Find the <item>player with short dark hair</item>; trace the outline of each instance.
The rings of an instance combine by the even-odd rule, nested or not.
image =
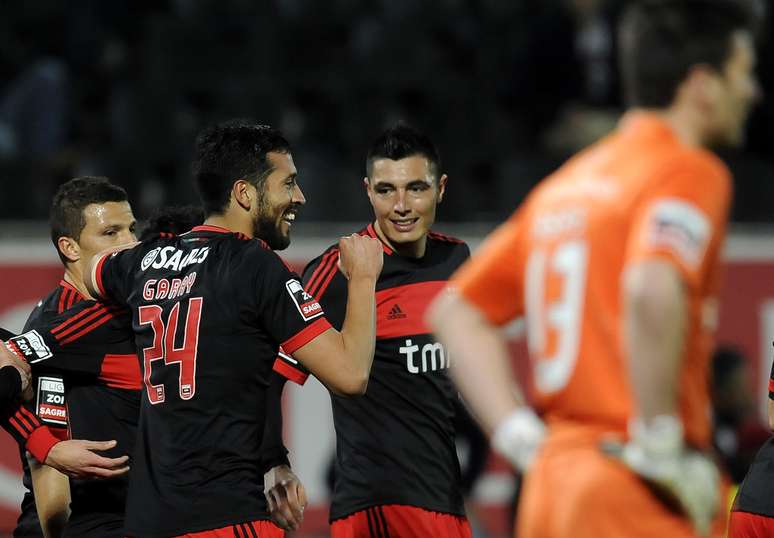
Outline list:
[[[147,538],[177,536],[261,536],[266,527],[257,493],[263,470],[258,457],[265,424],[266,389],[279,344],[292,353],[331,388],[346,395],[365,392],[373,356],[374,334],[374,286],[382,264],[382,251],[377,241],[357,236],[342,238],[340,263],[349,277],[350,303],[341,333],[331,328],[316,300],[304,291],[299,281],[270,248],[287,246],[296,212],[305,201],[296,181],[296,171],[287,141],[272,127],[237,121],[208,128],[197,138],[193,170],[206,213],[205,223],[178,237],[152,239],[121,251],[94,258],[90,288],[96,295],[129,307],[132,313],[136,344],[141,353],[144,382],[137,453],[132,471],[126,511],[127,535]]]
[[[51,209],[52,240],[66,270],[60,284],[32,311],[22,334],[9,339],[9,345],[33,366],[35,396],[30,408],[21,407],[11,414],[5,427],[21,444],[26,492],[14,537],[37,537],[67,528],[68,536],[121,536],[127,479],[124,468],[105,473],[106,481],[84,480],[84,473],[58,465],[70,478],[37,463],[24,457],[25,447],[40,461],[52,464],[49,451],[56,440],[46,433],[49,429],[61,438],[90,439],[115,439],[109,443],[88,443],[84,446],[106,450],[114,466],[122,467],[133,447],[138,410],[140,376],[127,315],[114,307],[97,303],[87,295],[83,281],[85,264],[98,251],[133,240],[135,222],[124,190],[101,177],[80,177],[63,184],[54,196]]]
[[[470,537],[472,532],[465,516],[459,463],[455,445],[455,421],[457,393],[446,373],[451,360],[445,349],[434,340],[423,319],[426,307],[452,274],[469,256],[469,249],[462,241],[430,231],[439,205],[444,195],[448,177],[440,172],[440,160],[436,148],[426,135],[408,125],[400,124],[383,132],[373,143],[367,155],[364,185],[374,212],[374,221],[357,233],[379,239],[385,254],[384,267],[376,286],[377,320],[375,357],[367,394],[352,399],[331,395],[337,442],[334,488],[330,515],[333,538],[387,537]],[[334,244],[313,261],[303,271],[306,291],[318,298],[335,328],[341,325],[349,297],[346,278],[337,267],[338,249]],[[286,369],[294,364],[281,357]]]
[[[492,446],[518,467],[528,468],[518,510],[517,535],[552,538],[687,537],[724,535],[726,520],[717,468],[713,462],[708,378],[719,282],[719,268],[732,190],[730,171],[709,148],[742,142],[746,117],[760,94],[755,77],[754,22],[742,2],[726,0],[656,0],[631,3],[620,25],[622,71],[631,106],[614,133],[579,153],[542,182],[451,281],[453,288],[431,307],[430,324],[455,357],[452,372],[463,396],[492,438]],[[524,316],[532,376],[533,404],[548,428],[514,391],[506,344],[499,328]]]
[[[159,209],[152,214],[145,224],[140,235],[139,240],[144,241],[162,233],[174,235],[179,235],[190,230],[195,226],[202,224],[204,220],[204,213],[201,207],[189,205],[187,206],[167,206]]]

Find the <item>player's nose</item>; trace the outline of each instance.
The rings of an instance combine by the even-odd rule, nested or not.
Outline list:
[[[292,202],[298,204],[302,205],[306,203],[305,197],[299,185],[297,183],[294,187],[291,199]]]

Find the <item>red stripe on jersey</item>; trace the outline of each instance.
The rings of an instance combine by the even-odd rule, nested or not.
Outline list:
[[[368,235],[373,238],[377,239],[381,242],[383,247],[384,253],[388,255],[392,255],[394,251],[386,244],[382,240],[378,235],[375,230],[373,223],[372,223],[367,226],[366,230]]]
[[[57,313],[60,314],[65,310],[66,297],[70,292],[70,290],[66,288],[60,293],[60,297],[58,302]]]
[[[429,281],[393,287],[376,292],[376,308],[377,312],[376,325],[376,337],[382,339],[424,334],[431,332],[424,319],[425,313],[430,303],[437,294],[445,288],[447,281]]]
[[[26,427],[21,424],[13,417],[9,417],[9,421],[12,426],[18,431],[22,438],[26,440],[30,435]]]
[[[105,254],[98,260],[94,274],[94,278],[97,292],[101,297],[105,298],[106,294],[104,286],[102,273],[104,264],[110,254]]]
[[[97,304],[81,312],[53,329],[52,329],[51,333],[55,335],[56,339],[59,340],[76,330],[92,321],[96,318],[111,312],[106,305]]]
[[[109,312],[102,317],[98,319],[91,324],[85,327],[78,332],[71,335],[64,339],[60,341],[60,345],[65,345],[70,343],[85,335],[94,330],[108,321],[114,317],[115,317],[115,313]],[[60,336],[57,336],[57,340],[59,341]]]
[[[21,413],[21,409],[14,414],[15,419],[19,421],[23,425],[27,431],[31,433],[35,429],[36,425],[34,425]]]
[[[141,390],[142,386],[142,379],[139,361],[135,354],[106,354],[103,359],[99,379],[103,381],[108,386],[113,388],[135,390]]]
[[[770,393],[774,393],[774,379],[770,379],[769,382],[769,389],[768,389]]]
[[[463,241],[457,238],[436,232],[431,232],[427,235],[433,239],[443,241],[454,243],[463,243]]]
[[[232,231],[226,228],[218,226],[212,225],[200,225],[194,226],[191,230],[192,232],[201,231],[211,232],[222,233],[226,234],[233,233]]]
[[[320,280],[326,272],[331,260],[331,257],[339,250],[334,248],[322,257],[321,262],[312,274],[306,286],[306,291],[312,295],[315,295],[314,290]]]
[[[304,385],[308,378],[308,374],[297,369],[280,358],[277,358],[274,363],[273,370],[288,379],[299,385]]]
[[[37,416],[30,411],[26,407],[22,406],[18,409],[22,414],[24,416],[33,424],[34,428],[36,428],[41,425],[40,421]]]
[[[291,354],[324,332],[331,328],[330,323],[322,316],[280,345],[286,353]]]
[[[313,295],[317,296],[321,296],[325,291],[338,271],[338,266],[336,263],[332,268],[332,269]]]

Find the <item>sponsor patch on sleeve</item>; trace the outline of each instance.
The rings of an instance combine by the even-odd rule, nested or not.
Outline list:
[[[687,201],[678,199],[665,199],[657,202],[651,207],[647,231],[647,241],[649,247],[664,248],[670,250],[689,267],[693,269],[700,264],[710,239],[712,230],[711,221],[699,207]]]
[[[304,320],[308,321],[323,314],[322,307],[314,297],[306,292],[300,282],[295,279],[291,279],[286,282],[286,288],[299,312]]]
[[[68,426],[65,388],[63,379],[56,377],[40,377],[38,381],[36,407],[38,416],[42,422],[59,426]]]
[[[22,353],[24,358],[30,363],[35,363],[52,357],[53,355],[50,349],[46,344],[44,340],[37,331],[32,330],[12,338],[10,340],[18,351]]]

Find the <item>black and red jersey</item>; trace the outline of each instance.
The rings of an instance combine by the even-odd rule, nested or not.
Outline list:
[[[774,517],[774,437],[770,437],[760,449],[749,469],[739,489],[734,505],[734,510],[767,516]],[[774,401],[774,365],[773,363],[768,387],[769,399]]]
[[[131,455],[134,447],[139,406],[140,375],[128,315],[125,310],[84,299],[75,288],[63,282],[33,310],[21,334],[10,339],[8,344],[31,364],[35,391],[34,399],[11,414],[5,427],[22,446],[22,459],[26,492],[15,536],[42,536],[35,508],[31,481],[24,451],[25,445],[41,423],[62,438],[68,437],[95,440],[117,439],[117,447],[104,453],[108,456]],[[71,511],[67,529],[67,536],[119,537],[123,535],[123,518],[128,479],[124,476],[99,481],[70,479]]]
[[[424,321],[425,310],[453,272],[470,256],[467,245],[456,239],[430,232],[425,255],[418,259],[402,257],[385,245],[384,266],[376,286],[376,349],[366,395],[348,398],[331,395],[337,442],[335,481],[330,517],[334,520],[375,505],[394,504],[410,505],[433,511],[464,515],[460,470],[455,445],[455,404],[458,394],[447,374],[450,358],[443,346],[436,341]],[[303,279],[307,292],[318,298],[333,326],[339,328],[343,325],[347,301],[347,281],[337,268],[338,248],[333,245],[306,267]],[[277,364],[277,369],[290,369],[295,365],[281,356]],[[358,232],[376,237],[372,226]]]
[[[213,226],[200,226],[178,237],[151,239],[127,250],[104,257],[98,261],[94,278],[101,296],[131,308],[136,345],[143,365],[143,387],[137,454],[132,468],[126,515],[127,534],[147,538],[184,534],[258,519],[264,514],[261,503],[263,470],[259,456],[265,423],[266,391],[280,344],[291,354],[330,327],[316,301],[304,292],[299,280],[263,242]]]

